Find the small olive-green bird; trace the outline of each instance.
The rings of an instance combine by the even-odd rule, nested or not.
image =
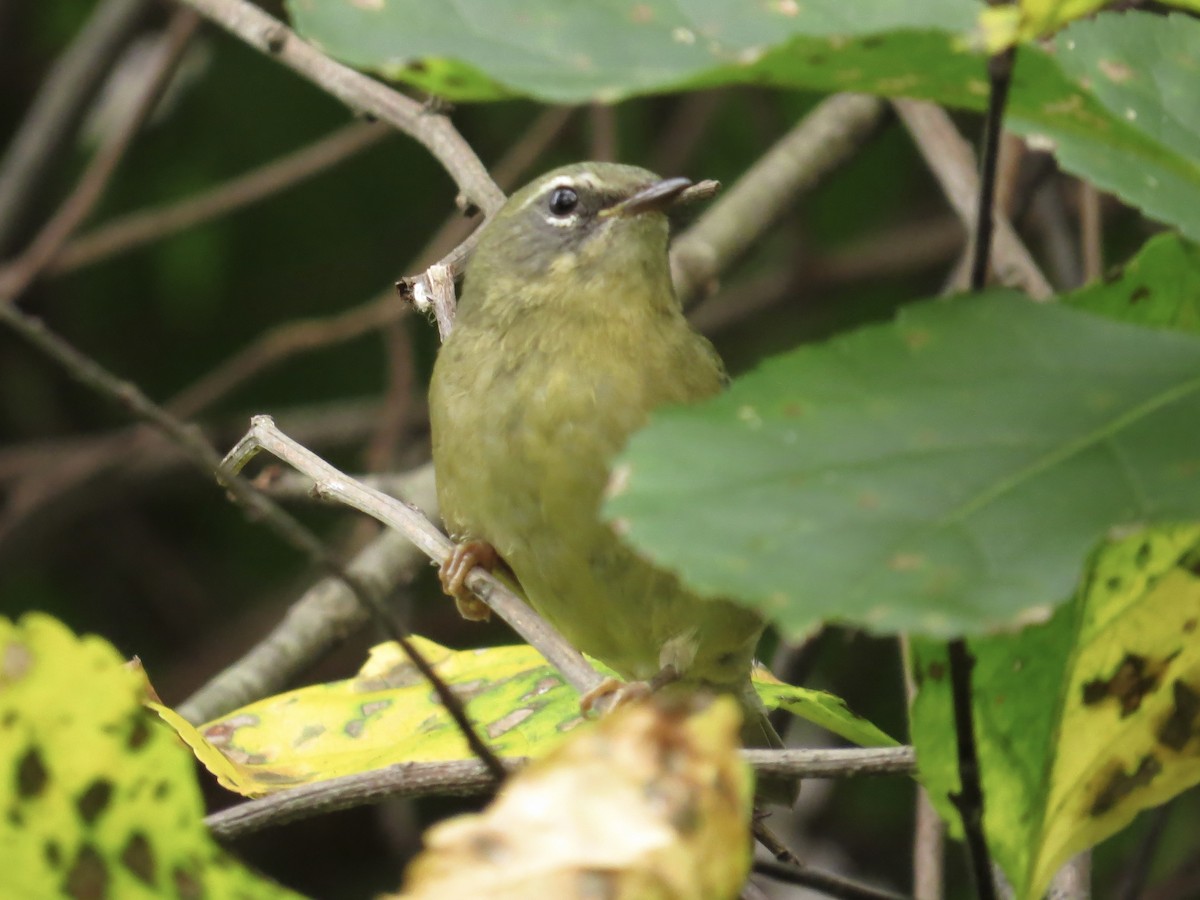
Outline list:
[[[533,607],[557,627],[575,647],[605,662],[628,680],[652,680],[669,666],[682,682],[736,695],[747,717],[742,739],[750,746],[782,746],[750,684],[750,669],[763,623],[754,613],[728,602],[701,598],[630,549],[598,515],[614,458],[658,406],[694,402],[720,392],[727,377],[710,343],[688,326],[672,286],[668,257],[668,210],[691,183],[683,178],[663,180],[645,169],[609,163],[583,163],[554,170],[514,194],[485,226],[468,266],[454,326],[435,363],[430,393],[433,452],[441,514],[464,550],[446,569],[461,610],[472,612],[461,581],[472,564],[504,562],[516,577]]]

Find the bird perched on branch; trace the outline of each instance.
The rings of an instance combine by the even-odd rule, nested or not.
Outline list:
[[[583,163],[554,170],[514,194],[486,225],[468,266],[454,327],[436,359],[430,390],[433,454],[441,513],[460,544],[442,571],[443,584],[467,617],[482,617],[487,611],[463,586],[471,566],[506,564],[535,608],[577,648],[605,662],[626,679],[668,681],[734,694],[745,712],[744,743],[754,747],[782,746],[749,682],[751,665],[763,622],[755,613],[729,602],[702,598],[630,549],[598,515],[613,461],[630,436],[661,405],[694,402],[720,392],[727,378],[722,364],[709,342],[689,327],[672,286],[668,255],[668,211],[691,184],[686,178],[662,179],[645,169],[608,163]]]

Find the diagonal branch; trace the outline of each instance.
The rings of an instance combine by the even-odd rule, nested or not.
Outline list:
[[[331,59],[301,39],[286,25],[245,0],[180,0],[185,4],[256,49],[276,59],[358,112],[369,115],[394,127],[417,140],[441,163],[470,203],[490,214],[500,207],[505,197],[472,149],[444,115],[433,111],[377,81]]]
[[[7,269],[0,281],[0,305],[9,303],[22,294],[52,261],[64,244],[95,206],[133,139],[156,106],[199,23],[198,19],[192,12],[180,11],[173,16],[167,30],[167,39],[151,72],[140,87],[140,93],[127,118],[104,145],[96,153],[73,191],[14,264]]]
[[[685,306],[704,292],[720,274],[768,231],[796,196],[816,184],[855,152],[875,130],[885,108],[878,98],[843,93],[823,101],[749,169],[697,222],[676,241],[672,249],[672,272],[678,294]]]
[[[377,143],[391,132],[376,123],[352,123],[303,148],[296,150],[205,192],[169,205],[137,211],[108,222],[76,238],[66,245],[47,270],[53,274],[65,273],[158,240],[257,202],[318,174]]]
[[[939,183],[950,204],[971,234],[975,234],[979,221],[995,223],[994,267],[1001,282],[1019,287],[1035,300],[1046,300],[1053,296],[1054,291],[1009,221],[999,210],[993,210],[991,218],[981,219],[977,214],[980,185],[974,154],[944,110],[934,104],[924,101],[900,99],[891,102]]]
[[[215,476],[247,511],[270,527],[291,546],[303,553],[316,565],[344,582],[389,636],[401,646],[412,663],[429,682],[474,753],[499,783],[507,774],[502,764],[469,720],[462,701],[435,672],[431,665],[415,647],[382,598],[352,576],[328,552],[315,536],[265,494],[224,469],[222,458],[198,432],[162,409],[133,384],[118,378],[45,327],[40,321],[23,313],[12,304],[0,304],[0,320],[61,367],[83,386],[129,410],[132,414],[149,422],[175,442],[198,468]]]
[[[103,77],[151,4],[146,0],[104,0],[97,5],[86,23],[68,48],[54,64],[0,162],[0,254],[7,249],[53,161],[75,132],[87,106],[101,86]]]

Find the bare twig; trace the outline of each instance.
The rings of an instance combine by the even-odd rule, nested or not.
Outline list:
[[[330,779],[280,792],[265,798],[246,802],[207,817],[205,821],[216,837],[228,841],[265,828],[334,811],[377,802],[389,797],[410,797],[434,795],[476,795],[487,789],[486,771],[476,760],[443,763],[402,763],[371,771]],[[862,774],[865,756],[875,755],[889,762],[907,754],[908,769],[878,767],[879,774],[909,774],[912,769],[911,748],[890,748],[882,750],[743,751],[742,756],[763,772],[761,760],[787,753],[788,761],[772,768],[795,778],[846,778]],[[515,768],[525,764],[526,759],[505,759],[506,767]]]
[[[1083,279],[1085,283],[1097,281],[1103,276],[1103,230],[1101,194],[1094,184],[1080,180],[1079,185],[1080,249],[1083,271]]]
[[[252,419],[250,432],[226,456],[224,466],[236,473],[261,450],[265,450],[313,479],[315,495],[337,500],[368,515],[401,532],[436,564],[445,564],[454,544],[417,510],[394,498],[352,480],[319,457],[278,431],[269,416],[257,416]],[[568,683],[585,694],[604,680],[562,636],[504,584],[482,568],[476,567],[466,580],[466,585],[521,636],[561,672]]]
[[[180,0],[249,45],[276,59],[358,112],[367,114],[394,127],[417,140],[439,161],[469,201],[487,214],[494,212],[505,201],[504,193],[492,180],[474,152],[445,116],[431,110],[375,80],[329,58],[302,40],[286,25],[245,0]]]
[[[1144,831],[1122,873],[1116,890],[1113,896],[1120,900],[1139,900],[1144,894],[1155,858],[1158,852],[1172,812],[1177,804],[1172,800],[1148,812]]]
[[[917,786],[912,858],[914,900],[942,900],[944,893],[945,845],[945,825],[933,805],[928,790],[918,782]],[[906,697],[906,707],[910,712],[917,693],[910,639],[906,634],[899,638]]]
[[[1047,892],[1047,900],[1090,900],[1092,895],[1091,886],[1091,868],[1092,854],[1089,849],[1077,854],[1065,863],[1054,877]]]
[[[221,459],[200,434],[155,404],[133,384],[121,380],[50,331],[39,321],[21,312],[12,304],[0,304],[0,320],[57,363],[72,377],[94,392],[121,405],[137,416],[151,423],[171,438],[197,467],[220,478],[234,498],[256,517],[271,527],[278,535],[324,570],[344,581],[359,600],[376,618],[389,636],[398,642],[414,665],[427,679],[475,754],[499,782],[505,774],[502,764],[475,730],[466,715],[462,702],[436,674],[430,665],[408,639],[380,597],[358,582],[335,560],[331,558],[317,538],[267,496],[225,470]]]
[[[293,355],[353,339],[399,319],[408,312],[389,289],[361,306],[325,318],[289,322],[269,331],[184,390],[167,404],[167,410],[178,417],[190,418],[251,377]],[[161,466],[144,467],[145,459],[156,455],[154,433],[140,426],[121,437],[114,435],[106,448],[88,441],[81,442],[80,452],[56,463],[53,470],[21,485],[18,493],[11,494],[0,525],[0,547],[10,547],[13,536],[23,531],[32,514],[53,501],[57,509],[64,510],[66,500],[85,486],[114,481],[99,477],[104,470],[118,467],[121,472],[157,471]],[[559,135],[573,111],[557,106],[538,115],[525,134],[508,150],[494,168],[501,187],[512,186]],[[416,258],[429,260],[462,238],[470,226],[459,214],[450,217]]]
[[[707,293],[717,276],[765,233],[797,195],[815,184],[856,150],[879,122],[884,106],[877,98],[845,94],[826,99],[761,158],[685,233],[676,241],[672,249],[672,272],[678,294],[686,306],[698,293]]]
[[[150,4],[147,0],[104,0],[97,4],[88,20],[44,80],[29,110],[0,162],[0,254],[7,249],[53,161],[75,132],[86,108],[103,83],[103,75],[120,52]]]
[[[798,866],[774,861],[756,860],[753,865],[754,872],[775,880],[808,888],[842,900],[909,900],[904,895],[855,882],[838,875],[804,866]]]
[[[613,105],[597,102],[590,105],[588,118],[590,127],[590,158],[599,161],[614,161],[618,159],[618,137],[616,111]]]
[[[973,233],[977,225],[978,194],[980,186],[973,153],[943,109],[929,102],[901,99],[892,101],[893,105],[940,184],[951,206]],[[984,219],[989,237],[993,221],[996,229],[995,267],[1001,283],[1018,286],[1036,300],[1047,300],[1055,293],[1007,219],[993,211],[993,217]]]
[[[490,774],[477,760],[434,763],[400,763],[381,769],[321,781],[239,804],[206,817],[204,821],[214,836],[223,841],[231,841],[261,830],[327,813],[381,802],[385,799],[436,795],[443,796],[475,796],[486,792],[493,783]],[[520,768],[526,761],[522,759],[505,759],[505,764],[510,770]]]
[[[393,132],[376,123],[352,123],[317,141],[197,195],[166,206],[142,210],[110,221],[68,243],[47,270],[54,274],[65,273],[158,240],[257,202],[287,189],[330,168],[375,144]]]
[[[716,112],[728,96],[727,91],[713,90],[694,93],[688,93],[676,98],[676,107],[661,128],[652,154],[650,168],[667,177],[684,174],[684,170],[711,124]]]
[[[910,746],[884,748],[744,750],[743,756],[761,776],[823,778],[894,775],[911,775],[915,773],[915,757]]]
[[[311,586],[290,608],[282,620],[248,652],[205,684],[175,710],[193,725],[203,723],[283,689],[294,677],[368,621],[370,616],[341,579],[328,577]],[[346,569],[359,583],[367,585],[381,596],[387,596],[399,582],[414,577],[428,562],[405,535],[386,528],[347,564]],[[412,471],[400,496],[426,509],[437,509],[431,464]],[[306,480],[306,490],[311,490],[312,480]]]
[[[1066,179],[1060,175],[1048,179],[1036,190],[1030,202],[1027,227],[1039,247],[1051,282],[1061,290],[1073,289],[1081,285],[1083,279],[1080,241],[1075,231],[1073,218],[1068,210],[1064,191]]]
[[[404,305],[414,304],[416,296],[430,297],[434,287],[430,273],[440,266],[454,278],[460,277],[478,236],[477,223],[467,221],[457,216],[442,226],[418,257],[418,264],[425,267],[419,274],[401,277],[395,284],[396,291]],[[543,154],[565,125],[573,110],[566,107],[552,107],[538,116],[522,138],[514,145],[497,164],[494,171],[496,183],[506,190],[510,190],[533,162]],[[454,315],[451,308],[449,319]]]
[[[21,294],[53,260],[65,242],[94,208],[133,139],[157,104],[198,25],[198,18],[190,11],[179,11],[172,17],[167,30],[167,39],[153,68],[140,87],[140,92],[126,119],[94,156],[72,192],[13,265],[0,278],[0,304],[8,303]]]
[[[264,370],[300,353],[324,348],[353,340],[401,317],[406,311],[397,304],[389,293],[381,295],[365,304],[328,317],[289,321],[270,330],[210,371],[170,400],[166,406],[174,415],[189,418],[204,410],[238,386]]]

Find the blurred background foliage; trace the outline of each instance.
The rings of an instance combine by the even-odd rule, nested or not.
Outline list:
[[[101,632],[126,654],[140,656],[166,703],[177,703],[256,641],[315,577],[304,562],[229,504],[210,479],[185,466],[149,467],[143,476],[104,472],[82,484],[59,481],[95,438],[129,426],[127,414],[102,402],[12,335],[0,332],[0,608],[10,618],[38,608],[60,617],[76,632]],[[261,202],[83,267],[43,277],[21,300],[22,307],[157,400],[167,400],[264,334],[290,321],[334,317],[388,291],[398,276],[416,271],[422,246],[455,210],[455,186],[429,154],[412,140],[391,133],[367,149]],[[699,317],[735,373],[771,354],[892,313],[899,303],[939,293],[960,251],[962,232],[906,133],[891,116],[856,157],[794,207],[767,240],[723,279],[720,293]],[[260,54],[207,26],[193,39],[176,88],[134,142],[82,232],[122,215],[195,195],[327,135],[351,121],[345,107]],[[398,315],[393,325],[290,357],[222,395],[195,417],[224,451],[256,412],[307,424],[313,447],[350,472],[381,461],[402,468],[427,458],[424,386],[436,347],[436,331],[415,315]],[[741,87],[576,109],[520,180],[568,161],[605,155],[672,174],[731,182],[820,99],[803,93]],[[470,804],[432,800],[348,811],[269,831],[239,844],[236,851],[289,886],[315,896],[362,897],[395,885],[401,863],[414,852],[423,822]],[[907,887],[914,788],[898,779],[807,784],[795,824],[807,860],[903,889]],[[833,691],[892,734],[904,735],[901,665],[893,643],[833,628],[800,654],[787,678]],[[94,8],[83,0],[0,5],[0,142],[7,144],[50,68]],[[1029,153],[1017,175],[1015,220],[1059,289],[1077,286],[1078,271],[1044,251],[1052,233],[1075,228],[1078,185],[1041,154]],[[526,101],[458,107],[452,120],[487,165],[494,165],[545,109]],[[415,630],[454,647],[509,640],[505,628],[464,623],[438,592],[430,571],[401,589]],[[74,185],[96,144],[87,129],[52,160],[51,176],[0,255],[12,257]],[[1136,212],[1105,201],[1105,260],[1119,265],[1155,228]],[[1158,821],[1153,813],[1097,851],[1097,896],[1118,882],[1143,834]],[[361,544],[369,530],[351,514],[300,505],[294,510],[344,555]],[[1200,826],[1196,791],[1176,802],[1157,867],[1174,872]],[[411,383],[404,425],[382,453],[369,452],[389,385]],[[306,676],[312,680],[346,676],[378,636],[368,631],[351,638]],[[151,4],[133,37],[160,30],[169,10]],[[950,852],[951,885],[964,885],[958,853]],[[970,138],[979,130],[975,116],[956,119]]]

